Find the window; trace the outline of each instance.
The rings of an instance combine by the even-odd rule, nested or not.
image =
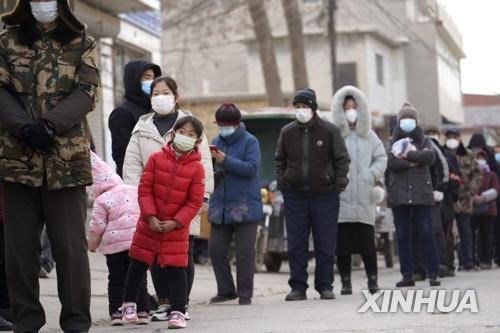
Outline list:
[[[384,65],[383,56],[379,54],[376,54],[376,67],[377,83],[382,86],[384,85]]]
[[[357,86],[357,76],[356,63],[338,63],[337,66],[337,83],[338,87],[336,88],[340,88],[347,85]]]

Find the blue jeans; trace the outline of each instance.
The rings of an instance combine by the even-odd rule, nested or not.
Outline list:
[[[471,221],[471,215],[463,214],[456,214],[456,218],[458,231],[460,240],[459,261],[460,266],[469,269],[473,267],[473,255],[472,257],[473,249],[473,239]]]
[[[339,194],[335,191],[319,194],[305,194],[287,190],[284,195],[288,250],[290,273],[289,285],[294,290],[305,291],[308,287],[307,281],[308,277],[307,271],[309,236],[312,230],[314,245],[314,253],[316,262],[315,273],[315,289],[319,292],[327,290],[333,290],[334,266],[339,208]]]
[[[427,275],[431,278],[437,277],[439,272],[439,260],[437,248],[433,230],[432,215],[432,206],[401,206],[393,208],[394,220],[396,228],[401,273],[404,279],[412,279],[414,271],[414,262],[412,254],[411,233],[413,222],[415,228],[419,232],[421,244],[424,252]]]

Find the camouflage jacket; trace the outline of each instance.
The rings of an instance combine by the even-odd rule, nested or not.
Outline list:
[[[17,26],[5,28],[0,34],[0,89],[7,90],[17,104],[7,108],[3,102],[1,107],[11,111],[0,111],[0,178],[5,181],[24,184],[29,186],[38,187],[45,183],[52,190],[91,184],[92,178],[89,149],[90,131],[84,115],[94,109],[97,101],[100,83],[99,74],[96,64],[96,41],[87,35],[80,35],[63,46],[56,40],[46,36],[28,46],[17,42]],[[22,123],[21,118],[30,122],[41,118],[48,120],[55,128],[54,145],[47,153],[33,149],[18,138],[15,131],[9,126],[13,123]]]
[[[478,192],[482,184],[482,174],[474,159],[472,152],[467,151],[467,155],[457,156],[463,184],[460,188],[459,194],[459,198],[455,205],[455,212],[458,213],[471,215],[473,211],[473,198]]]

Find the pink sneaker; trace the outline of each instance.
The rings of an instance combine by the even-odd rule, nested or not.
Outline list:
[[[122,320],[127,323],[134,323],[138,321],[139,319],[137,313],[137,308],[136,303],[123,303],[123,304],[121,308],[122,312]]]
[[[178,311],[175,311],[171,312],[170,317],[168,323],[168,328],[171,329],[178,329],[185,328],[187,327],[187,323],[183,313]]]

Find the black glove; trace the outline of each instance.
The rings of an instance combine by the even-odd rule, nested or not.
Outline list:
[[[35,149],[46,151],[53,145],[53,139],[54,133],[49,127],[45,121],[40,119],[22,128],[20,132],[20,138],[25,142]]]

